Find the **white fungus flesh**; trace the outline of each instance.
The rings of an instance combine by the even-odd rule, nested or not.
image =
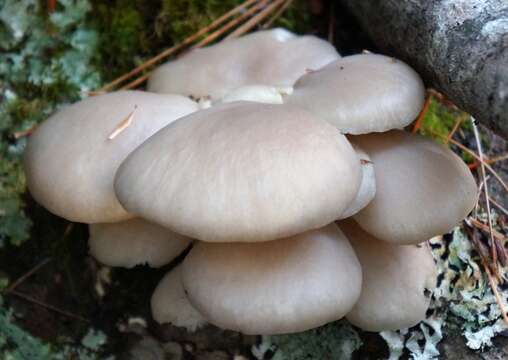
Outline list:
[[[352,220],[347,220],[339,223],[340,227],[353,246],[362,268],[363,277],[361,294],[353,309],[345,316],[352,324],[364,330],[371,331],[376,331],[394,330],[411,327],[425,319],[432,292],[436,285],[437,272],[431,251],[426,243],[415,245],[398,245],[379,240],[363,230]]]
[[[274,87],[263,85],[250,85],[246,86],[240,87],[229,92],[222,98],[221,102],[226,103],[238,101],[247,101],[263,103],[274,104],[283,104],[283,99],[282,94],[280,89]],[[282,89],[283,92],[286,89]]]
[[[356,144],[352,143],[353,147],[355,150],[360,161],[360,165],[362,170],[362,177],[359,190],[354,200],[348,207],[345,212],[341,216],[341,220],[350,217],[358,212],[366,206],[374,197],[376,192],[375,173],[374,165],[371,160],[369,155]]]
[[[179,265],[164,276],[157,286],[151,298],[151,304],[152,316],[158,323],[163,324],[167,323],[176,326],[185,328],[189,331],[194,331],[206,324],[206,320],[202,316],[193,306],[188,299],[182,284],[181,273],[181,266]]]
[[[122,91],[113,93],[91,97],[61,109],[41,124],[30,137],[25,154],[24,165],[29,190],[35,199],[42,205],[55,214],[75,222],[93,223],[122,221],[131,217],[119,203],[114,193],[113,184],[115,172],[125,157],[145,140],[161,128],[175,120],[198,109],[198,105],[189,99],[179,95],[165,95],[134,91]]]
[[[225,329],[229,329],[248,334],[260,334],[264,335],[299,332],[319,326],[339,319],[349,312],[359,297],[362,279],[360,266],[353,250],[344,235],[334,223],[323,228],[307,232],[293,237],[262,243],[211,243],[199,242],[191,251],[182,265],[182,280],[190,301],[209,322]]]
[[[411,123],[418,115],[423,105],[425,96],[425,89],[422,81],[418,74],[403,62],[386,56],[374,54],[359,54],[341,58],[316,71],[310,72],[299,79],[295,84],[293,94],[287,99],[287,103],[299,106],[310,111],[335,125],[342,133],[351,134],[361,134],[386,131],[391,129],[402,128]]]
[[[139,265],[147,264],[152,267],[159,267],[168,264],[185,250],[191,243],[191,239],[167,229],[139,218],[135,218],[115,223],[98,223],[89,225],[90,234],[89,243],[90,254],[100,262],[108,266],[129,268]]]
[[[381,240],[401,244],[415,244],[450,231],[472,210],[477,200],[477,187],[470,171],[463,161],[449,149],[429,139],[401,131],[394,130],[386,133],[356,136],[352,140],[368,153],[375,167],[376,193],[374,199],[353,217],[363,229]]]
[[[190,115],[162,129],[131,154],[121,166],[116,176],[115,189],[122,204],[131,212],[195,239],[214,242],[257,242],[286,237],[323,226],[339,218],[357,194],[361,179],[360,163],[354,150],[345,137],[329,124],[300,109],[294,107],[246,102],[236,102],[217,106]]]
[[[297,79],[308,69],[317,69],[335,60],[339,57],[332,44],[313,36],[298,36],[284,29],[271,29],[273,30],[260,31],[235,39],[229,39],[208,47],[193,50],[187,54],[156,69],[150,77],[148,83],[148,90],[160,93],[178,93],[190,96],[201,97],[210,96],[214,101],[222,98],[227,92],[242,86],[254,84],[262,84],[272,86],[292,86]]]

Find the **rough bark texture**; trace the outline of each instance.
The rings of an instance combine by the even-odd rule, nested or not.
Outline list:
[[[443,93],[458,106],[466,111],[504,137],[508,139],[508,0],[339,0],[347,6],[356,17],[375,43],[382,51],[402,59],[414,67],[422,76],[428,85]]]

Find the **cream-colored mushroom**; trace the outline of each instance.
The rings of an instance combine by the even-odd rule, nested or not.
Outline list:
[[[124,221],[132,216],[125,211],[116,198],[113,187],[114,175],[118,167],[128,154],[156,131],[175,120],[198,109],[197,104],[185,97],[178,95],[165,95],[134,91],[123,91],[88,98],[58,111],[39,126],[29,139],[24,160],[24,166],[29,190],[35,199],[50,211],[71,221],[89,223]]]
[[[197,243],[182,264],[182,280],[190,301],[209,322],[223,328],[235,330],[248,334],[277,334],[303,331],[339,319],[349,312],[357,300],[360,293],[361,283],[361,269],[354,252],[344,235],[334,223],[323,228],[311,231],[289,238],[260,243]]]
[[[185,250],[191,243],[191,239],[167,229],[139,218],[135,218],[115,223],[98,223],[89,225],[90,235],[89,242],[90,254],[100,262],[109,266],[130,268],[139,265],[147,264],[152,267],[159,267],[169,263]]]
[[[296,82],[293,93],[286,102],[306,109],[335,125],[342,133],[353,134],[361,134],[386,131],[391,129],[402,128],[410,123],[416,118],[424,103],[425,91],[423,83],[418,74],[407,65],[400,61],[386,56],[373,54],[360,54],[341,58],[316,71],[304,75]]]
[[[334,127],[304,111],[295,107],[244,102],[236,102],[217,106],[190,115],[159,131],[129,156],[116,174],[115,189],[122,204],[132,213],[160,224],[177,232],[203,241],[226,242],[266,241],[289,236],[324,226],[338,218],[355,197],[361,181],[360,163],[351,145]]]
[[[431,294],[436,285],[437,274],[435,264],[430,249],[426,243],[415,245],[396,245],[377,239],[360,228],[353,220],[349,219],[338,224],[353,246],[361,265],[363,274],[362,288],[360,297],[353,308],[346,317],[352,324],[368,331],[396,330],[413,326],[425,319],[427,310],[429,306]]]
[[[374,165],[371,160],[369,155],[356,144],[352,143],[353,147],[355,150],[359,159],[362,171],[362,177],[359,190],[354,200],[348,207],[345,212],[341,215],[341,219],[347,218],[355,214],[365,207],[374,198],[376,191],[375,172]]]
[[[477,200],[477,187],[470,171],[463,161],[449,149],[429,139],[401,131],[394,130],[386,133],[365,135],[353,137],[352,141],[356,143],[369,154],[375,167],[376,191],[374,199],[353,217],[362,228],[381,240],[402,244],[416,244],[449,231],[459,223],[473,208]]]
[[[193,306],[188,299],[182,284],[181,273],[181,265],[179,265],[164,276],[157,286],[151,298],[151,308],[153,317],[159,324],[169,323],[175,326],[184,327],[190,331],[194,331],[206,324],[206,320],[202,316]]]
[[[230,39],[208,47],[194,50],[176,60],[168,62],[156,69],[150,77],[148,83],[148,90],[161,93],[177,93],[199,97],[209,96],[214,100],[218,100],[231,90],[245,85],[258,84],[273,86],[292,86],[297,79],[308,69],[317,69],[340,57],[332,44],[313,36],[297,36],[284,29],[273,29],[264,31],[258,31],[236,39]]]

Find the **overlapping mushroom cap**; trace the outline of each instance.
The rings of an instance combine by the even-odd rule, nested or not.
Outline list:
[[[123,91],[88,98],[62,109],[43,122],[30,137],[25,154],[24,165],[29,190],[35,199],[53,213],[72,221],[89,223],[121,221],[132,217],[122,207],[115,196],[113,185],[115,172],[127,155],[156,131],[175,120],[198,109],[197,104],[189,99],[178,95],[165,95],[134,91]],[[113,139],[108,139],[121,122],[128,120],[132,116],[130,125]]]
[[[135,218],[114,223],[104,223],[90,224],[89,229],[90,235],[89,242],[90,254],[104,265],[129,268],[139,265],[147,264],[152,267],[159,267],[169,263],[191,244],[191,239],[171,231],[167,229],[139,218]]]
[[[189,115],[166,127],[153,136],[129,156],[116,173],[115,188],[118,198],[128,211],[190,237],[206,241],[226,242],[265,241],[289,236],[326,225],[339,217],[356,196],[361,180],[360,162],[350,143],[331,125],[298,108],[277,105],[237,102],[218,106]]]
[[[429,139],[401,131],[394,130],[383,134],[371,134],[354,137],[352,141],[356,143],[369,154],[374,165],[377,191],[374,199],[364,208],[353,217],[363,229],[381,240],[402,244],[416,244],[449,231],[461,221],[473,208],[477,199],[477,187],[471,172],[461,159],[449,149]]]
[[[215,45],[201,49],[196,49],[176,60],[169,62],[155,70],[149,79],[148,91],[164,93],[176,93],[198,97],[209,96],[213,99],[220,99],[227,92],[244,85],[261,84],[275,86],[292,86],[297,79],[308,69],[317,69],[335,60],[339,57],[334,47],[327,42],[313,36],[297,36],[284,29],[271,29],[273,30],[260,31],[235,39],[227,40]]]
[[[355,134],[363,134],[373,132],[381,132],[396,128],[402,128],[410,123],[416,118],[424,103],[425,89],[422,81],[416,72],[408,66],[400,61],[386,56],[374,54],[360,54],[341,58],[316,71],[312,71],[303,76],[296,82],[293,94],[287,99],[287,103],[299,106],[328,121],[339,129],[342,133]]]
[[[431,294],[436,285],[436,267],[430,249],[426,243],[418,245],[396,245],[377,239],[363,230],[352,220],[347,220],[339,223],[340,228],[344,232],[351,243],[360,262],[363,274],[362,288],[360,297],[353,308],[345,317],[353,324],[365,330],[372,331],[394,330],[410,327],[425,319],[427,310],[429,306]]]
[[[151,299],[151,307],[153,318],[159,323],[170,323],[176,326],[184,327],[190,331],[193,331],[207,323],[203,317],[193,306],[189,301],[183,287],[181,276],[181,264],[166,274],[156,287]]]
[[[208,321],[223,328],[236,330],[248,334],[268,334],[289,333],[306,330],[341,318],[352,308],[360,293],[361,281],[361,268],[350,244],[334,223],[323,228],[311,231],[289,238],[261,243],[213,243],[199,242],[191,251],[182,266],[182,280],[190,301]]]

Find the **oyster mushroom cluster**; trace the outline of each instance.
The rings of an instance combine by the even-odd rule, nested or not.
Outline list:
[[[187,248],[193,246],[183,261],[163,278],[151,298],[154,319],[193,329],[205,323],[250,334],[274,334],[304,331],[344,317],[362,329],[374,331],[411,327],[424,318],[435,282],[434,262],[425,240],[449,231],[465,217],[477,201],[477,188],[473,177],[461,159],[446,148],[430,140],[402,130],[416,118],[424,103],[424,84],[408,65],[387,56],[368,54],[340,57],[330,44],[311,36],[299,37],[283,29],[263,31],[191,52],[156,69],[148,82],[148,92],[124,91],[95,96],[62,109],[45,121],[29,139],[24,162],[29,189],[36,200],[52,212],[67,219],[90,224],[90,253],[105,265],[129,267],[144,263],[157,268],[172,261]]]

